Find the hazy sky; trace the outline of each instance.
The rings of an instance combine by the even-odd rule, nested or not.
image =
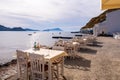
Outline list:
[[[36,29],[42,30],[48,28],[53,28],[58,27],[62,29],[67,31],[71,31],[78,30],[88,22],[91,18],[96,16],[100,14],[102,11],[100,7],[100,1],[102,0],[0,0],[0,24],[9,27],[20,27]]]

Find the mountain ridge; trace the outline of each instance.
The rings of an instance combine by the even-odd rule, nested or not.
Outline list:
[[[62,29],[58,28],[53,28],[51,29],[45,29],[41,31],[64,31]]]
[[[27,28],[25,29],[21,27],[14,27],[12,28],[6,27],[2,25],[0,25],[0,31],[38,31],[40,30],[36,30]]]

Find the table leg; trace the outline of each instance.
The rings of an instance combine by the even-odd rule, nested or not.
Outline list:
[[[59,64],[57,64],[56,68],[57,66],[57,80],[59,80]]]
[[[64,57],[62,57],[61,69],[61,75],[64,76]]]
[[[49,60],[48,67],[49,67],[48,70],[48,80],[52,80],[52,74],[51,67],[52,65],[50,61]]]
[[[17,77],[19,80],[20,76],[20,69],[18,61],[17,62]]]

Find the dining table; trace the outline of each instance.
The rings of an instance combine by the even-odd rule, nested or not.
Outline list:
[[[62,63],[61,68],[61,74],[64,75],[64,56],[68,56],[68,54],[64,51],[59,50],[45,49],[41,48],[37,50],[33,48],[29,48],[31,49],[23,50],[23,51],[31,54],[35,54],[44,55],[45,60],[48,64],[48,73],[49,71],[48,76],[48,80],[52,80],[52,70],[51,72],[52,68],[52,63],[54,63],[57,59],[62,58],[62,62],[61,65]]]

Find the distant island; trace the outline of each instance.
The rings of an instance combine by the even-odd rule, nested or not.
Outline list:
[[[53,28],[51,29],[46,29],[41,31],[64,31],[62,29],[58,28]]]
[[[0,25],[0,31],[40,31],[38,30],[30,29],[28,28],[24,29],[21,27],[16,27],[12,28],[6,27],[2,25]]]

